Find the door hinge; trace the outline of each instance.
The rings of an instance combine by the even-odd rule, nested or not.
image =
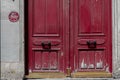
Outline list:
[[[67,73],[67,77],[70,77],[71,75],[71,68],[68,68],[66,69]]]

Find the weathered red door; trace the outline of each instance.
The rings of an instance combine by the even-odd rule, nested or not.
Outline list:
[[[108,77],[112,76],[110,74],[112,71],[112,58],[111,60],[112,54],[112,46],[111,27],[111,0],[71,0],[70,10],[70,34],[71,32],[70,39],[70,59],[73,77],[84,77],[88,76],[97,77]],[[96,75],[100,74],[99,75],[99,76]]]
[[[64,77],[67,65],[68,60],[67,59],[69,47],[69,33],[68,35],[69,29],[69,9],[67,0],[27,0],[29,1],[28,5],[29,19],[28,17],[29,25],[28,23],[29,35],[29,73],[29,78],[34,78],[53,77]]]
[[[29,36],[28,40],[29,44],[28,50],[29,56],[29,73],[28,78],[45,78],[64,77],[68,76],[75,77],[111,77],[112,67],[112,52],[111,21],[111,0],[28,0],[28,10],[29,14],[28,19],[28,29]]]

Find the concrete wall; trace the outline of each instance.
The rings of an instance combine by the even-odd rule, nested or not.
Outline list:
[[[113,2],[113,8],[112,6],[113,14],[112,12],[113,17],[112,15],[113,19],[112,18],[113,22],[112,20],[113,25],[113,29],[112,27],[113,32],[112,30],[113,36],[113,77],[118,78],[120,78],[120,0],[115,0],[111,1]]]
[[[0,26],[1,30],[1,78],[4,79],[10,79],[14,80],[12,79],[18,80],[23,78],[24,74],[24,58],[23,53],[24,55],[23,51],[24,47],[22,46],[24,45],[23,42],[23,33],[24,35],[23,26],[24,28],[23,21],[24,21],[23,18],[23,4],[22,0],[14,0],[14,3],[13,0],[0,0],[1,10],[1,28]],[[11,11],[15,11],[19,13],[20,14],[20,18],[19,21],[15,22],[10,22],[8,18],[8,16]]]
[[[118,51],[119,49],[118,54],[118,62],[119,66],[118,71],[119,69],[119,76],[120,74],[120,0],[119,0],[118,5],[119,9],[118,10]]]
[[[1,28],[1,61],[1,77],[2,79],[6,79],[11,80],[9,79],[16,80],[21,80],[24,76],[24,14],[24,3],[23,1],[25,0],[15,0],[13,3],[13,0],[0,0],[1,4]],[[113,32],[113,77],[115,78],[119,78],[120,76],[120,0],[113,0]],[[20,14],[20,18],[19,21],[14,23],[9,21],[8,18],[8,16],[11,11],[16,11]]]

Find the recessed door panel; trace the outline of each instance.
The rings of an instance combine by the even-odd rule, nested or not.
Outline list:
[[[59,36],[60,34],[60,25],[61,27],[60,22],[60,11],[62,7],[61,8],[60,0],[34,0],[33,3],[33,9],[34,7],[33,12],[33,23],[34,21],[33,26],[34,26],[33,31],[33,36]]]
[[[104,18],[104,12],[103,14],[105,5],[103,0],[78,0],[78,9],[79,7],[78,12],[78,16],[79,16],[78,20],[78,24],[79,28],[78,26],[79,30],[78,28],[79,32],[79,35],[86,34],[100,34],[101,33],[102,34],[103,33],[104,25],[104,20],[105,16]]]
[[[59,56],[60,58],[60,54],[59,53],[61,52],[55,51],[49,51],[51,52],[47,51],[49,52],[45,51],[34,51],[34,58],[33,62],[35,63],[34,66],[35,66],[34,69],[35,71],[39,71],[50,70],[58,70],[59,68],[59,67],[60,61],[59,63],[60,59]]]
[[[79,61],[78,67],[78,71],[86,71],[84,70],[89,71],[96,71],[94,70],[98,71],[102,71],[109,66],[104,64],[106,63],[106,60],[107,56],[106,58],[105,53],[104,51],[106,50],[89,50],[91,51],[87,50],[79,50],[78,56],[79,54],[78,59],[78,63]]]

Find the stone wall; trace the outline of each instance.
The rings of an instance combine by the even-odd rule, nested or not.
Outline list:
[[[119,73],[120,76],[120,0],[119,0],[118,5],[119,6],[118,9],[118,51],[119,49],[118,54],[118,62],[119,66],[118,64],[119,69],[118,67]]]
[[[118,63],[117,61],[118,65],[118,69],[119,76],[120,78],[120,0],[118,0],[118,61],[117,59]]]
[[[113,29],[112,27],[113,32],[112,30],[113,36],[112,35],[113,39],[113,42],[112,40],[113,44],[113,77],[116,78],[120,78],[120,0],[114,0],[112,1],[113,5],[112,10],[113,14],[112,12],[113,17],[112,21],[113,19],[112,23],[113,21]]]
[[[24,22],[23,16],[24,12],[23,11],[24,7],[23,0],[0,0],[1,12],[2,12],[1,15],[1,28],[0,26],[1,30],[1,79],[14,80],[22,80],[22,79],[24,76],[24,55],[23,57],[24,53],[23,53],[24,51],[24,43],[23,43],[24,41],[23,36],[24,32],[23,28],[24,28],[23,22]],[[19,21],[15,22],[10,22],[8,17],[11,11],[13,11],[18,12],[20,16]]]
[[[1,77],[2,79],[13,80],[22,80],[22,79],[24,76],[24,0],[0,0],[1,5],[1,28],[0,26],[1,30]],[[112,31],[113,35],[113,78],[120,78],[120,0],[113,0],[113,8],[112,6],[113,12],[113,29],[112,27],[113,33]],[[16,11],[20,14],[20,18],[18,22],[11,22],[8,20],[8,16],[11,11]]]

